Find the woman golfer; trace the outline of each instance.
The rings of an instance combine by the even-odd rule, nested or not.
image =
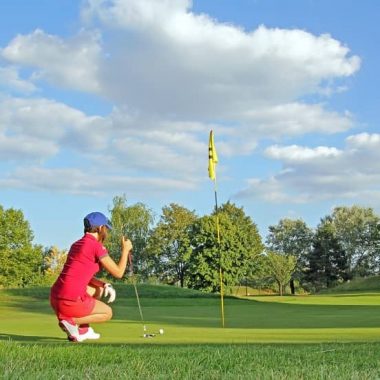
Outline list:
[[[112,319],[112,309],[106,304],[98,299],[103,296],[108,297],[108,303],[115,301],[116,293],[111,284],[105,283],[93,277],[102,267],[115,278],[122,278],[126,269],[129,254],[132,249],[132,241],[121,237],[121,256],[118,264],[111,258],[103,244],[111,227],[111,222],[101,212],[94,212],[87,215],[84,219],[84,236],[73,244],[69,251],[66,262],[61,273],[51,289],[50,302],[57,316],[61,329],[66,332],[70,341],[81,342],[87,339],[99,339],[100,335],[90,327],[90,323],[100,323]]]

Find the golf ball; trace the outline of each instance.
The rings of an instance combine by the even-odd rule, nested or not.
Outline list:
[[[164,334],[164,330],[162,329],[163,328],[159,329],[159,332],[161,335]]]

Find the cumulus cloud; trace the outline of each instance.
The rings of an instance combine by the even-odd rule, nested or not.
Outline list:
[[[205,15],[198,15],[191,12],[191,1],[145,1],[128,0],[124,1],[88,1],[85,10],[87,20],[97,19],[106,27],[125,37],[124,44],[107,44],[110,57],[106,67],[112,66],[112,70],[102,71],[102,84],[109,97],[119,102],[124,102],[143,110],[171,115],[239,118],[240,114],[267,103],[272,104],[288,102],[310,93],[320,93],[324,81],[328,81],[330,89],[334,78],[350,76],[360,68],[360,59],[356,56],[349,56],[349,49],[328,35],[315,36],[303,30],[272,29],[262,26],[252,31],[246,31],[234,25],[220,23]]]
[[[299,162],[307,162],[312,160],[323,159],[327,159],[336,157],[343,153],[334,147],[326,147],[322,146],[314,148],[302,147],[295,145],[282,147],[277,145],[275,145],[266,149],[266,155],[271,158],[281,160],[286,163]]]
[[[104,148],[107,140],[107,121],[100,116],[87,116],[83,112],[59,102],[43,98],[23,98],[1,97],[0,102],[0,136],[3,142],[9,142],[7,148],[2,152],[3,159],[14,159],[22,150],[26,153],[33,151],[37,159],[39,151],[41,158],[52,155],[62,149],[73,149],[83,153]],[[29,154],[19,154],[17,160],[29,160]]]
[[[347,131],[354,125],[351,114],[348,112],[342,115],[332,111],[326,111],[321,104],[305,104],[294,102],[292,103],[286,103],[278,105],[258,107],[257,109],[246,111],[243,115],[244,120],[250,124],[256,135],[268,137],[291,136],[297,136],[311,133],[332,134]]]
[[[59,146],[55,143],[45,144],[41,144],[40,140],[36,138],[23,136],[8,136],[0,135],[0,157],[3,162],[8,161],[26,161],[35,160],[40,161],[48,158],[53,156],[57,154],[59,150]]]
[[[247,187],[234,196],[240,199],[249,198],[253,198],[263,200],[269,203],[273,203],[277,204],[284,203],[291,203],[296,204],[301,203],[305,203],[311,200],[310,195],[300,192],[296,193],[292,192],[285,188],[281,180],[275,177],[270,177],[269,179],[263,180],[255,178],[247,180]]]
[[[20,77],[19,72],[17,68],[13,66],[3,66],[5,67],[0,66],[0,88],[4,88],[7,89],[24,94],[29,94],[35,92],[37,89],[33,82],[28,79],[24,79]]]
[[[208,144],[199,137],[199,133],[206,135],[209,126],[198,123],[162,122],[154,123],[143,118],[133,116],[116,109],[106,117],[88,116],[81,111],[58,102],[43,98],[35,98],[31,99],[4,97],[0,99],[0,155],[4,161],[20,161],[27,162],[32,158],[41,162],[58,155],[65,155],[81,167],[85,164],[108,172],[129,175],[138,173],[151,176],[164,175],[168,178],[190,178],[194,183],[202,177]]]
[[[131,1],[129,0],[115,0],[110,2],[102,0],[87,0],[81,12],[83,19],[89,22],[93,17],[97,17],[104,23],[113,27],[131,27],[142,30],[147,26],[160,20],[168,21],[173,18],[173,15],[182,15],[191,5],[191,1],[187,0],[163,0],[159,2],[150,0]]]
[[[167,176],[186,177],[190,175],[198,177],[201,168],[201,164],[194,155],[186,156],[185,153],[169,143],[159,143],[155,144],[151,139],[135,138],[126,138],[116,140],[113,144],[119,165],[137,170],[160,173]],[[205,152],[207,149],[206,144],[204,144]]]
[[[194,14],[191,0],[86,0],[82,9],[83,28],[70,38],[53,35],[38,29],[28,34],[15,36],[0,52],[1,59],[7,64],[0,71],[0,80],[17,89],[33,95],[25,98],[0,97],[0,145],[5,147],[1,158],[8,160],[16,157],[25,162],[31,157],[45,163],[52,158],[51,169],[21,168],[1,181],[4,186],[47,188],[57,191],[62,188],[72,193],[93,193],[104,191],[101,181],[92,180],[81,170],[61,169],[73,163],[89,172],[100,171],[106,173],[100,177],[116,189],[149,185],[165,190],[165,181],[171,189],[190,189],[206,176],[207,133],[211,129],[216,130],[219,155],[231,158],[238,155],[249,155],[256,150],[262,139],[278,139],[309,134],[334,134],[348,131],[355,124],[351,113],[328,111],[324,103],[312,104],[302,99],[311,95],[330,94],[345,87],[342,81],[360,69],[360,57],[351,54],[348,48],[328,34],[317,36],[303,30],[290,30],[260,26],[253,30],[245,30],[237,25],[221,23],[204,14]],[[329,163],[330,172],[365,153],[360,144],[371,145],[366,136],[351,136],[344,151],[329,147],[271,146],[264,152],[268,158],[283,162],[284,170],[269,181],[254,179],[244,196],[249,196],[251,187],[264,189],[262,193],[273,201],[282,199],[284,186],[294,187],[311,166],[317,174],[323,171],[322,163]],[[62,89],[96,94],[114,107],[111,114],[90,116],[78,108],[42,96],[46,84],[55,86],[55,91]],[[301,200],[310,199],[311,187],[328,180],[322,174],[318,181],[302,188]],[[16,67],[33,71],[27,79],[23,79]],[[68,162],[54,169],[59,156],[69,157]],[[67,184],[70,173],[76,184]]]
[[[161,175],[167,178],[180,178],[185,180],[190,178],[192,182],[199,182],[206,172],[205,162],[207,154],[207,143],[203,137],[207,135],[207,124],[202,127],[203,132],[199,135],[197,130],[200,125],[196,124],[196,130],[192,131],[192,125],[183,124],[182,130],[178,129],[181,123],[157,124],[154,129],[151,125],[147,130],[143,119],[130,119],[128,124],[118,124],[119,116],[116,120],[112,118],[114,133],[108,142],[107,154],[95,154],[91,157],[109,170],[116,170],[143,175]]]
[[[182,118],[239,118],[241,114],[257,108],[263,104],[276,104],[287,103],[307,94],[320,92],[320,86],[328,79],[330,88],[334,78],[350,76],[360,68],[360,57],[350,55],[349,49],[329,35],[316,36],[303,30],[288,30],[261,26],[252,31],[246,31],[237,26],[220,23],[206,15],[191,13],[191,1],[122,0],[104,1],[89,0],[85,4],[83,12],[88,23],[88,30],[80,32],[77,36],[65,40],[38,30],[28,35],[18,35],[2,52],[3,57],[11,62],[36,67],[36,76],[70,88],[99,93],[113,101],[146,112]],[[90,29],[96,19],[101,25],[97,30]],[[107,29],[107,38],[101,39],[101,29]]]
[[[377,150],[380,148],[380,134],[375,133],[371,134],[365,132],[355,135],[349,136],[347,139],[348,146],[353,149],[357,149],[364,148],[364,150],[369,150],[367,149],[374,150],[372,149]]]
[[[296,146],[282,146],[275,145],[267,148],[266,153],[268,157],[280,161],[283,166],[282,170],[272,177],[265,179],[252,178],[247,181],[247,187],[235,195],[239,198],[259,197],[276,202],[288,202],[295,203],[324,200],[348,199],[366,201],[370,198],[380,200],[380,191],[379,187],[380,179],[380,134],[361,133],[347,137],[345,148],[341,150],[331,147],[320,146],[315,148]]]
[[[194,184],[190,181],[171,179],[166,179],[155,177],[146,178],[136,177],[130,177],[123,175],[103,175],[95,171],[86,171],[75,168],[53,169],[38,167],[28,167],[16,169],[12,176],[0,179],[0,187],[6,188],[34,190],[58,192],[69,194],[98,196],[115,192],[124,193],[128,190],[128,194],[135,196],[146,196],[159,195],[171,191],[190,190],[194,188]]]
[[[37,29],[29,35],[18,35],[4,48],[0,52],[3,58],[12,63],[34,68],[36,69],[33,75],[33,80],[46,80],[54,84],[68,88],[98,93],[99,89],[97,74],[99,57],[101,49],[100,45],[99,36],[96,32],[89,33],[85,32],[81,32],[73,38],[68,41],[54,35],[50,35],[39,29]]]

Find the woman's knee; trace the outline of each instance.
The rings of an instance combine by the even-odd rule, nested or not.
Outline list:
[[[112,319],[113,315],[113,311],[111,307],[107,306],[108,310],[107,308],[107,314],[106,312],[107,316],[107,320],[108,320]]]
[[[108,321],[108,320],[112,319],[113,313],[112,308],[110,306],[103,304],[102,313],[104,317],[104,321]]]
[[[101,319],[104,322],[109,320],[112,318],[113,314],[112,308],[108,305],[103,302],[96,300],[95,307],[92,313],[98,315]]]

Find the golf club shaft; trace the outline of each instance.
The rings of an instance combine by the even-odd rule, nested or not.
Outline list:
[[[144,320],[141,306],[138,293],[136,284],[135,282],[133,283],[134,287],[137,301],[140,314],[141,320],[144,326],[144,331],[145,329]]]
[[[133,276],[133,284],[135,292],[137,302],[141,319],[142,325],[143,323],[143,329],[145,333],[146,327],[144,321],[142,310],[139,298],[139,296],[136,283],[137,282],[135,274],[133,272],[133,265],[132,250],[131,250],[128,257],[129,268],[131,276]]]

